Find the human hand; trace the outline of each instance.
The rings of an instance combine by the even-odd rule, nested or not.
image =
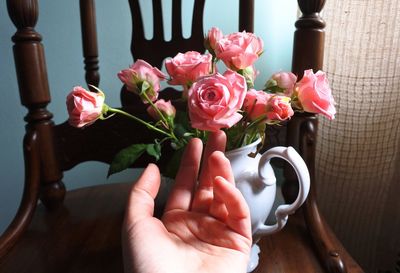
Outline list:
[[[123,248],[125,272],[150,273],[174,272],[191,273],[223,272],[240,273],[246,272],[252,242],[250,216],[249,210],[245,201],[239,190],[235,188],[233,175],[230,164],[222,152],[225,148],[226,135],[221,131],[210,135],[205,150],[202,171],[198,176],[203,146],[199,139],[191,139],[184,153],[174,187],[169,196],[163,216],[161,220],[153,217],[154,207],[154,200],[160,187],[160,174],[156,165],[150,164],[132,188],[129,199],[123,229]],[[198,179],[200,184],[196,185]]]

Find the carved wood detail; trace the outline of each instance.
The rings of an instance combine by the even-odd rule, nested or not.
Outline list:
[[[55,135],[55,145],[58,152],[58,160],[61,170],[68,170],[80,163],[88,161],[98,161],[110,164],[114,157],[120,150],[129,146],[135,143],[153,143],[155,139],[162,137],[155,132],[150,130],[141,124],[123,116],[117,114],[111,118],[97,122],[83,129],[74,128],[66,122],[59,124],[54,127]],[[144,120],[151,120],[151,118],[147,113],[146,106],[142,103],[136,105],[123,107],[123,110]],[[151,162],[155,163],[154,158],[144,153],[135,163],[132,167],[144,167]],[[173,150],[164,144],[161,159],[156,163],[163,167],[173,151]],[[160,93],[160,98],[172,98],[178,93],[173,90],[166,90]],[[174,100],[174,104],[177,109],[187,106],[179,100]]]
[[[316,203],[315,158],[316,136],[317,132],[318,122],[316,115],[304,113],[302,114],[296,114],[288,124],[287,137],[287,145],[292,146],[301,154],[307,165],[310,172],[311,180],[310,194],[303,207],[305,220],[320,259],[329,272],[348,272],[340,254],[337,250],[339,247],[334,244],[333,240],[328,234]],[[324,45],[324,31],[325,23],[319,14],[325,4],[325,0],[298,0],[299,6],[303,14],[296,22],[296,30],[294,36],[294,41],[292,67],[292,71],[299,76],[299,80],[303,75],[304,70],[309,69],[316,71],[322,69],[323,65]],[[285,168],[285,183],[283,189],[283,193],[287,201],[290,202],[294,199],[297,193],[297,183],[295,175],[289,168]]]
[[[300,8],[303,12],[302,16],[295,22],[296,29],[294,36],[294,41],[292,63],[292,71],[301,78],[305,69],[313,68],[315,70],[322,69],[323,63],[324,43],[325,35],[324,30],[325,24],[324,20],[320,17],[319,13],[322,9],[325,3],[325,0],[299,0],[298,3]]]
[[[14,245],[21,234],[25,231],[31,220],[37,204],[39,194],[40,180],[40,157],[38,147],[38,140],[36,132],[32,131],[28,131],[24,139],[24,148],[25,170],[25,181],[23,195],[17,212],[14,218],[5,231],[0,237],[0,258],[7,254]]]
[[[144,59],[153,65],[160,68],[165,57],[170,56],[174,56],[179,52],[185,52],[191,50],[201,52],[205,51],[203,44],[204,35],[203,22],[203,16],[205,0],[197,0],[194,2],[191,35],[187,38],[183,38],[182,31],[181,0],[173,0],[172,13],[173,26],[172,31],[172,37],[171,41],[166,41],[164,38],[164,31],[163,18],[160,0],[152,0],[153,8],[153,30],[154,36],[150,39],[146,39],[144,35],[144,27],[142,15],[140,11],[140,7],[139,0],[129,0],[132,16],[132,31],[131,53],[135,60],[140,58]],[[149,54],[149,48],[163,50],[153,50],[152,54]]]
[[[326,1],[324,0],[298,0],[299,7],[303,15],[308,15],[308,16],[313,14],[320,13],[324,6]],[[318,17],[317,14],[316,17]]]
[[[52,114],[46,109],[46,105],[50,102],[50,97],[43,45],[41,43],[41,36],[34,29],[38,16],[38,5],[37,0],[7,0],[7,6],[10,17],[18,30],[12,38],[14,43],[13,50],[21,101],[24,106],[28,108],[28,113],[24,120],[27,122],[27,130],[35,130],[38,134],[40,150],[40,167],[42,171],[41,180],[41,190],[40,197],[44,204],[50,208],[58,205],[63,199],[65,192],[64,184],[61,182],[62,174],[59,170],[58,165],[54,151]]]
[[[152,65],[161,68],[163,61],[166,57],[173,57],[179,52],[185,52],[191,50],[201,52],[205,52],[204,43],[204,36],[203,17],[205,0],[194,0],[191,34],[188,38],[184,38],[182,32],[182,0],[172,0],[172,38],[169,42],[164,39],[164,27],[162,17],[161,0],[152,0],[153,14],[153,38],[146,39],[144,33],[144,25],[140,7],[140,0],[129,0],[132,17],[132,29],[131,52],[134,60],[140,59],[144,59]],[[240,0],[239,7],[239,30],[254,31],[254,0]],[[121,91],[121,102],[123,107],[130,106],[137,106],[141,103],[137,96],[130,93],[123,87]],[[180,92],[174,94],[171,92],[171,98],[180,97]],[[149,54],[149,48],[161,49],[163,50],[154,50]],[[169,88],[170,92],[174,88]]]
[[[56,126],[55,130],[57,143],[56,146],[59,151],[59,160],[62,170],[68,170],[80,163],[86,161],[98,161],[110,164],[114,157],[121,149],[125,148],[134,143],[152,143],[156,137],[161,137],[149,130],[143,125],[123,116],[115,115],[113,118],[97,122],[84,129],[73,128],[66,122]],[[138,117],[149,120],[150,118],[146,113],[144,107],[132,109],[123,109]],[[135,167],[143,167],[154,160],[144,155],[136,162]],[[138,132],[143,132],[146,131],[146,134],[138,134]]]
[[[241,31],[246,30],[244,31],[250,32],[254,32],[254,0],[240,0],[239,5],[239,26],[238,30]]]
[[[94,0],[80,0],[81,32],[82,30],[82,42],[83,50],[85,75],[86,83],[90,85],[98,86],[100,81],[99,67],[98,50],[97,40],[96,19],[95,5]],[[88,88],[93,91],[91,87]]]

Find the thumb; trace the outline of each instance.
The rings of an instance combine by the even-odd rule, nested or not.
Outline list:
[[[154,164],[149,164],[137,181],[133,186],[130,193],[127,206],[126,216],[126,220],[132,224],[143,218],[149,217],[153,217],[154,209],[154,200],[158,192],[160,185],[160,173],[158,167]]]

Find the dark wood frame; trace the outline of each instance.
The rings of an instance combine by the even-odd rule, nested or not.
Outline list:
[[[330,272],[348,272],[337,246],[326,230],[326,224],[321,215],[317,204],[315,172],[316,141],[318,126],[318,120],[315,114],[303,113],[305,114],[298,114],[288,123],[287,134],[287,146],[293,146],[300,153],[305,161],[310,172],[311,182],[310,193],[303,207],[305,220],[320,259],[328,270]],[[310,68],[316,71],[324,69],[323,68],[325,33],[324,34],[325,22],[319,15],[325,4],[326,0],[298,0],[299,7],[303,15],[296,21],[295,26],[292,67],[292,72],[298,75],[302,75],[303,71]],[[285,170],[286,183],[283,190],[286,201],[294,200],[297,189],[297,182],[292,172]]]

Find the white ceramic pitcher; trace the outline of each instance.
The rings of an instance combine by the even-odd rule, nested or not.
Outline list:
[[[243,147],[227,152],[225,156],[230,160],[234,174],[236,185],[243,195],[250,209],[251,217],[253,239],[253,243],[250,262],[247,271],[250,272],[254,270],[258,264],[258,254],[260,251],[257,243],[261,237],[271,234],[283,228],[287,222],[288,216],[301,206],[306,199],[310,186],[310,176],[306,164],[299,154],[291,147],[274,147],[262,154],[258,154],[254,157],[247,156],[251,153],[256,153],[260,140]],[[299,192],[295,201],[291,204],[284,204],[279,206],[275,211],[276,219],[276,224],[272,225],[264,225],[274,203],[276,192],[276,179],[269,161],[275,157],[279,157],[289,162],[296,172],[299,183]]]

